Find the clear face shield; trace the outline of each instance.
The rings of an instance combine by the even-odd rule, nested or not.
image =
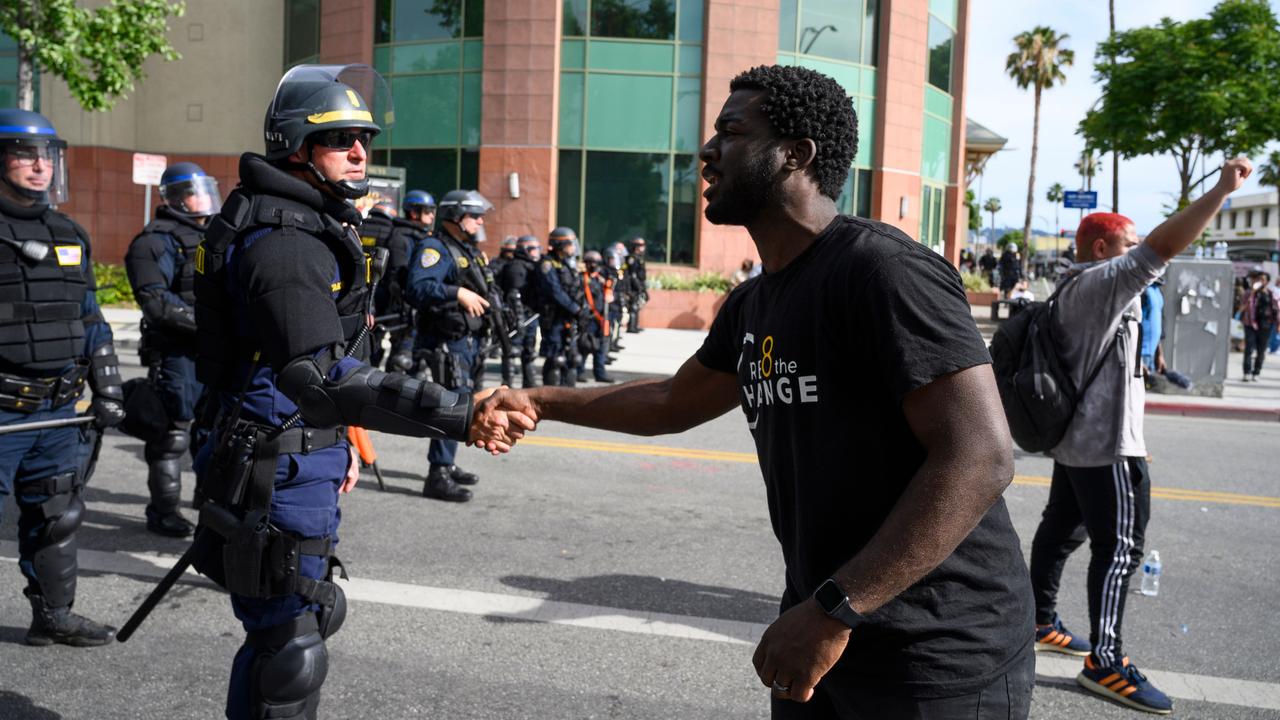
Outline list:
[[[181,213],[198,217],[206,217],[216,214],[220,211],[222,202],[216,178],[205,175],[193,175],[175,179],[160,187],[161,196],[169,207]]]
[[[68,198],[65,143],[59,140],[22,140],[6,140],[0,147],[3,151],[3,176],[6,183],[19,194],[35,201],[56,205],[66,202]]]

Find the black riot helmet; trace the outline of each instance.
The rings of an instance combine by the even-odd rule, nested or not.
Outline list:
[[[317,179],[341,197],[355,199],[368,194],[369,184],[367,177],[359,181],[331,180],[322,174],[310,159],[310,147],[319,144],[338,149],[349,148],[358,140],[368,153],[371,139],[395,121],[391,97],[383,78],[368,65],[298,65],[288,71],[280,81],[264,122],[267,161],[289,168],[288,157],[301,150],[306,150],[307,160],[295,169],[309,169]]]
[[[573,256],[576,252],[575,245],[577,241],[577,236],[574,230],[570,228],[561,226],[553,229],[549,235],[549,244],[552,253],[557,253],[560,257],[565,258]]]
[[[594,272],[598,270],[603,263],[603,258],[600,252],[593,250],[589,250],[583,256],[583,262],[588,272]]]
[[[525,235],[518,238],[517,245],[517,256],[522,256],[534,261],[539,260],[541,255],[541,244],[538,238],[532,235]]]
[[[509,257],[514,254],[517,248],[518,242],[516,236],[506,236],[500,244],[500,249],[501,253]]]
[[[437,220],[445,222],[450,222],[460,227],[461,220],[467,216],[483,218],[486,213],[493,209],[493,205],[481,194],[475,190],[466,190],[458,189],[446,193],[439,202],[437,208]],[[472,242],[479,243],[485,241],[484,226],[480,225],[474,234],[464,232]]]
[[[39,203],[58,204],[67,200],[66,142],[60,138],[50,121],[39,113],[18,109],[6,108],[0,110],[0,150],[3,154],[7,168],[10,157],[15,158],[22,169],[31,169],[45,185],[42,189],[33,189],[14,182],[9,178],[8,172],[0,172],[3,182],[20,196]],[[35,172],[37,163],[49,172]]]
[[[168,207],[174,212],[187,217],[198,218],[216,215],[221,209],[221,199],[216,178],[209,175],[196,163],[188,162],[180,162],[166,167],[160,181],[160,195]]]

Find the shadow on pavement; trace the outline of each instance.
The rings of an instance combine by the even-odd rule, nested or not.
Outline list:
[[[24,645],[27,628],[23,627],[4,626],[0,626],[0,644],[7,644]],[[0,708],[5,708],[3,700],[4,694],[0,690]]]
[[[4,709],[4,719],[9,720],[62,720],[62,715],[51,710],[37,706],[27,697],[11,691],[0,690],[0,709]]]
[[[757,623],[770,623],[778,617],[779,597],[742,590],[650,576],[626,575],[601,575],[568,580],[519,575],[502,577],[500,581],[510,587],[545,593],[548,601],[595,605],[621,609]]]

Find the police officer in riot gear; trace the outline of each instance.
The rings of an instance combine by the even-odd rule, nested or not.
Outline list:
[[[120,377],[110,329],[96,302],[90,243],[86,230],[50,206],[66,200],[66,145],[46,118],[35,112],[0,108],[0,425],[10,426],[42,421],[72,419],[86,383],[94,390],[91,411],[99,428],[118,425],[124,418]],[[0,509],[10,493],[15,494],[19,513],[18,568],[27,581],[24,591],[31,605],[33,618],[24,642],[44,647],[56,643],[82,647],[109,643],[116,630],[73,613],[77,574],[77,530],[85,515],[80,458],[85,437],[75,425],[0,434]]]
[[[366,254],[372,259],[375,248],[387,248],[393,231],[396,211],[392,203],[386,199],[370,207],[357,232]],[[391,313],[390,305],[389,268],[385,268],[377,287],[373,289],[374,307],[374,315],[383,316]],[[370,364],[376,367],[381,366],[383,358],[383,340],[386,334],[381,325],[375,327],[368,345]]]
[[[417,353],[426,360],[437,383],[455,392],[468,394],[473,390],[483,358],[481,352],[488,329],[492,277],[478,246],[484,239],[484,215],[493,207],[483,195],[473,190],[453,190],[442,197],[437,208],[438,227],[435,234],[418,242],[409,270],[407,294],[418,313]],[[475,485],[479,478],[455,465],[457,442],[449,439],[433,439],[428,454],[429,469],[422,492],[425,497],[454,502],[467,502],[473,494],[464,485]]]
[[[518,348],[520,353],[523,388],[537,387],[535,365],[537,354],[538,314],[542,310],[539,298],[538,265],[541,258],[541,246],[537,237],[530,235],[518,237],[516,250],[513,257],[495,277],[509,306],[521,304],[519,327],[513,328],[516,334],[512,342],[513,348]],[[509,357],[504,356],[503,363],[504,384],[511,385],[510,379],[513,373]]]
[[[550,254],[539,265],[539,294],[542,301],[543,335],[541,353],[544,358],[543,381],[545,385],[560,385],[571,387],[575,384],[578,352],[576,339],[579,320],[585,311],[585,299],[580,277],[574,266],[577,238],[576,233],[568,227],[557,227],[550,232]]]
[[[233,661],[226,715],[231,719],[314,718],[328,663],[324,640],[339,629],[347,608],[340,588],[329,581],[340,564],[331,556],[339,520],[337,496],[354,485],[359,466],[345,439],[345,424],[398,434],[469,439],[499,450],[519,432],[498,429],[518,416],[497,416],[473,407],[473,399],[403,375],[382,373],[357,359],[367,339],[370,281],[361,242],[353,229],[361,218],[348,201],[367,193],[366,162],[369,144],[390,114],[382,78],[366,66],[300,66],[292,68],[280,82],[265,120],[266,156],[246,152],[240,163],[240,184],[211,223],[198,253],[196,287],[200,377],[217,395],[222,413],[197,462],[203,504],[196,542],[213,538],[214,551],[200,554],[195,567],[227,588],[248,636]]]
[[[196,378],[196,328],[194,312],[194,261],[208,218],[220,210],[221,200],[216,179],[192,162],[181,162],[167,167],[161,179],[160,194],[164,202],[156,210],[156,216],[132,242],[125,256],[126,272],[143,313],[140,357],[149,370],[148,378],[163,404],[168,426],[159,436],[144,438],[150,502],[146,509],[147,529],[153,533],[175,537],[190,536],[194,526],[179,513],[182,457],[189,448],[191,426],[203,387]]]
[[[608,303],[609,337],[609,352],[616,352],[623,349],[620,340],[622,330],[623,302],[622,267],[628,254],[624,243],[618,241],[607,248],[604,254],[605,262],[600,271],[612,289]]]
[[[490,271],[496,278],[501,272],[505,265],[513,259],[517,248],[518,242],[516,236],[506,236],[499,245],[499,256],[488,261]]]
[[[413,349],[416,333],[413,306],[404,293],[408,280],[409,263],[417,243],[430,234],[436,212],[436,202],[430,194],[421,190],[410,190],[402,202],[402,216],[393,219],[393,226],[386,246],[389,252],[385,275],[379,287],[385,289],[386,303],[378,315],[399,315],[398,327],[390,333],[391,350],[386,365],[387,372],[410,373],[413,369]]]
[[[616,381],[606,373],[609,331],[608,309],[607,302],[612,293],[612,285],[602,273],[603,257],[597,250],[584,252],[581,279],[585,308],[579,323],[579,345],[580,351],[576,370],[578,382],[585,382],[586,355],[591,355],[594,380],[603,383],[612,383]]]
[[[647,280],[645,262],[646,240],[638,236],[631,242],[631,253],[625,258],[622,275],[624,301],[628,316],[626,333],[638,333],[643,331],[639,324],[639,313],[644,304],[648,301]]]

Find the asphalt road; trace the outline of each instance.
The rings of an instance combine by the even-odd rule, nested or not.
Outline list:
[[[331,667],[320,714],[328,718],[768,718],[768,692],[755,680],[750,661],[753,634],[774,618],[783,574],[748,433],[737,412],[679,436],[644,440],[545,422],[534,441],[501,458],[464,450],[459,461],[483,477],[472,503],[454,506],[420,498],[426,445],[418,440],[374,435],[388,492],[379,492],[371,472],[343,503],[340,554],[353,574],[352,609],[345,627],[330,641]],[[1189,675],[1178,686],[1197,687],[1216,702],[1178,699],[1175,718],[1280,718],[1280,623],[1276,611],[1280,508],[1277,468],[1280,424],[1149,417],[1146,425],[1156,486],[1147,546],[1160,550],[1165,569],[1159,598],[1130,595],[1125,647],[1140,668]],[[0,533],[0,719],[220,718],[229,662],[242,638],[224,595],[195,578],[178,586],[131,642],[96,649],[30,648],[21,643],[29,616],[15,564],[15,508],[9,499]],[[145,474],[139,441],[112,433],[87,496],[91,513],[81,533],[82,565],[77,611],[120,625],[184,543],[144,532]],[[1137,715],[1078,690],[1061,663],[1046,665],[1035,695],[1033,718],[1117,718]],[[1047,495],[1048,460],[1018,457],[1019,479],[1005,494],[1026,550]],[[1067,566],[1061,610],[1069,626],[1087,632],[1083,549]]]

